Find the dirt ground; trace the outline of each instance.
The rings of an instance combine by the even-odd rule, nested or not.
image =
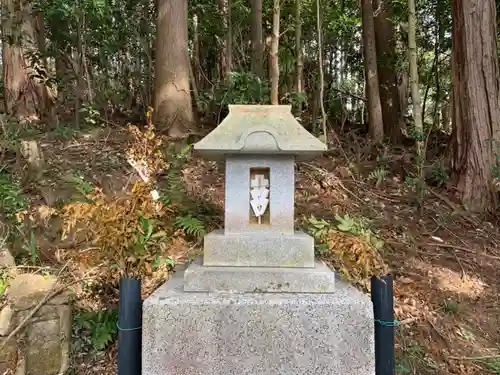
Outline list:
[[[395,314],[400,323],[397,327],[397,374],[468,374],[500,374],[500,296],[500,235],[495,217],[479,218],[466,213],[455,201],[452,191],[432,186],[425,197],[422,210],[417,207],[414,189],[404,181],[409,159],[404,151],[385,153],[384,167],[387,172],[379,180],[370,178],[370,173],[380,167],[380,161],[360,146],[353,152],[352,141],[348,136],[330,152],[316,161],[297,164],[296,201],[296,215],[298,226],[305,216],[333,220],[337,214],[369,219],[385,245],[382,254],[395,278]],[[126,136],[125,131],[114,128],[101,128],[68,134],[54,133],[38,137],[47,165],[43,178],[24,187],[24,192],[30,196],[31,211],[35,212],[42,207],[59,207],[74,194],[74,189],[65,177],[77,173],[110,195],[117,194],[139,180],[137,173],[125,162]],[[219,221],[223,212],[224,192],[224,173],[222,164],[199,159],[192,154],[183,169],[183,179],[188,195],[211,206]],[[40,257],[45,265],[62,264],[75,250],[75,244],[59,241],[60,229],[55,221],[37,238]],[[74,355],[74,374],[115,374],[116,347],[112,344],[106,352],[98,354]],[[77,309],[97,309],[106,305],[116,305],[117,292],[116,285],[100,292],[99,297],[80,294]],[[168,253],[179,263],[185,262],[189,256],[199,251],[199,246],[180,234],[174,238]],[[163,280],[145,280],[145,295]],[[85,264],[74,264],[72,271],[75,275],[86,273]]]

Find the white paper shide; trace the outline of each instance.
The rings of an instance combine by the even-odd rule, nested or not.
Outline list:
[[[264,214],[268,206],[269,202],[269,180],[263,175],[258,175],[257,173],[251,181],[251,185],[250,194],[251,197],[250,204],[254,214],[259,220],[259,224],[261,222],[261,218]]]

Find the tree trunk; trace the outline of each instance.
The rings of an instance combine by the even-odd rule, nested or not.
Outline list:
[[[155,115],[155,124],[161,131],[165,131],[171,139],[182,139],[188,135],[193,125],[193,112],[190,88],[190,72],[188,50],[188,0],[158,0],[157,32],[155,58],[156,65],[154,105]]]
[[[408,0],[408,10],[409,14],[408,23],[409,66],[410,74],[410,83],[412,103],[413,107],[412,109],[414,121],[417,149],[417,162],[418,180],[416,188],[417,192],[417,197],[421,210],[423,200],[424,168],[426,153],[424,141],[425,138],[423,128],[421,101],[418,76],[417,48],[416,41],[416,17],[415,0]]]
[[[440,58],[441,46],[443,42],[444,38],[444,27],[442,27],[442,21],[441,10],[439,2],[436,3],[435,16],[436,27],[435,44],[436,65],[435,70],[435,82],[436,90],[434,104],[433,119],[433,123],[434,129],[439,129],[439,125],[440,109],[442,103],[442,97],[440,81]]]
[[[251,13],[252,17],[251,29],[252,45],[252,50],[251,69],[254,74],[261,78],[265,78],[264,76],[263,59],[263,42],[262,19],[262,0],[252,0],[252,9]]]
[[[232,43],[233,38],[232,15],[232,0],[226,0],[227,2],[226,20],[227,24],[226,37],[227,62],[227,73],[230,73],[233,69],[233,41]]]
[[[400,109],[400,113],[403,115],[403,121],[408,112],[408,93],[409,79],[408,74],[407,72],[403,72],[400,76],[398,88],[399,101]],[[404,130],[405,126],[403,126]]]
[[[319,80],[314,82],[315,84],[313,89],[313,93],[311,111],[312,128],[315,132],[317,130],[320,108],[320,95],[319,84]]]
[[[316,15],[317,27],[316,29],[318,37],[317,41],[318,45],[318,54],[319,76],[319,101],[322,117],[321,121],[323,134],[324,138],[324,143],[328,146],[328,141],[327,124],[326,126],[327,119],[325,110],[324,105],[324,63],[322,49],[323,49],[321,21],[321,15],[320,6],[321,8],[320,0],[316,0]]]
[[[202,81],[203,83],[202,76],[202,69],[200,61],[200,50],[199,35],[198,24],[199,20],[197,14],[194,14],[192,19],[193,23],[193,49],[192,56],[193,74],[196,86],[203,89]]]
[[[397,144],[401,142],[401,131],[404,120],[400,110],[398,88],[397,84],[396,63],[394,35],[394,28],[392,22],[393,13],[392,6],[392,0],[373,0],[374,10],[374,18],[378,73],[381,102],[385,136],[388,136],[393,144]]]
[[[298,94],[303,93],[303,86],[302,82],[303,78],[303,58],[301,38],[302,38],[302,30],[301,7],[301,0],[296,0],[296,7],[295,28],[296,60],[296,66],[295,89]]]
[[[143,73],[145,77],[145,87],[143,88],[144,96],[143,104],[146,106],[153,106],[152,98],[154,90],[153,75],[153,63],[154,37],[152,27],[150,21],[150,4],[148,0],[142,0],[142,10],[141,21],[143,25],[142,28],[144,35],[139,40],[144,49],[145,55],[145,61]]]
[[[39,12],[35,15],[33,15],[34,25],[34,30],[37,40],[36,45],[41,57],[39,62],[40,66],[45,73],[43,79],[39,86],[39,98],[42,104],[39,109],[44,112],[41,114],[45,122],[57,126],[58,124],[58,118],[55,104],[56,104],[57,89],[54,84],[49,83],[48,79],[53,73],[49,67],[46,49],[46,44],[45,25],[43,13]]]
[[[441,127],[443,131],[448,133],[450,131],[451,113],[451,104],[449,101],[445,101],[441,108]]]
[[[225,35],[225,37],[221,42],[220,51],[219,49],[220,59],[220,73],[222,78],[225,79],[229,76],[228,75],[232,68],[232,37],[231,16],[231,12],[230,8],[231,4],[229,0],[218,0],[219,13],[223,23],[222,27]]]
[[[493,185],[493,173],[496,163],[500,130],[499,77],[496,38],[496,9],[494,0],[452,0],[452,17],[453,21],[452,34],[452,56],[453,112],[452,116],[453,130],[453,154],[452,169],[455,183],[463,204],[472,211],[482,212],[495,210],[498,205],[498,198]]]
[[[410,87],[412,102],[412,110],[414,121],[415,130],[418,138],[417,143],[419,146],[419,154],[421,150],[423,138],[423,125],[422,118],[421,99],[419,85],[418,67],[417,58],[416,31],[416,19],[415,0],[408,0],[409,15],[408,28],[409,61],[410,81]]]
[[[92,106],[94,97],[93,93],[91,77],[86,55],[86,39],[85,41],[86,24],[85,13],[81,10],[77,29],[78,39],[77,46],[78,44],[79,64],[79,73],[80,81],[82,85],[81,90],[89,105]],[[83,96],[81,99],[83,100]]]
[[[54,93],[57,105],[60,108],[64,101],[71,100],[74,95],[75,89],[76,73],[75,68],[76,66],[73,62],[72,53],[72,47],[63,35],[61,30],[69,30],[69,23],[60,21],[59,24],[52,21],[49,25],[52,42],[52,47],[54,51],[55,69],[55,73],[58,83]]]
[[[373,9],[371,0],[362,0],[363,36],[363,41],[364,61],[366,85],[368,104],[369,130],[370,136],[376,143],[383,142],[384,132],[382,112],[380,98],[378,77],[377,68],[377,62],[375,41],[374,28]]]
[[[271,105],[278,105],[279,103],[278,93],[279,79],[279,66],[278,57],[279,43],[280,21],[280,0],[274,0],[273,11],[273,31],[271,45],[270,57],[271,67],[270,72],[271,70]]]
[[[335,86],[335,87],[339,87],[339,83],[341,82],[339,75],[338,61],[337,57],[338,53],[338,42],[337,40],[333,43],[332,62],[332,80]]]
[[[4,93],[5,109],[7,114],[14,116],[21,120],[35,121],[40,119],[40,113],[45,113],[46,88],[40,80],[34,77],[36,73],[33,68],[32,61],[25,60],[25,54],[34,54],[38,51],[36,29],[36,20],[33,16],[30,4],[22,0],[3,0],[2,4],[7,13],[2,24],[3,39],[2,48]]]

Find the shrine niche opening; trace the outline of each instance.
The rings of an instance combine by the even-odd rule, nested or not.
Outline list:
[[[261,225],[270,225],[270,209],[269,205],[270,199],[270,168],[250,168],[250,202],[250,224]]]

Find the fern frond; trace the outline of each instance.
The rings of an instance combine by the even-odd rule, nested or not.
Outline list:
[[[187,235],[189,235],[200,238],[206,234],[205,224],[197,218],[190,215],[186,215],[184,216],[180,216],[176,218],[175,224],[178,228],[182,229]]]
[[[380,167],[370,172],[368,176],[368,180],[375,180],[376,182],[377,187],[386,179],[390,172],[382,167]]]
[[[162,194],[168,202],[176,204],[185,201],[185,189],[182,177],[182,171],[191,150],[191,146],[189,145],[179,152],[174,153],[172,150],[169,154],[169,159],[171,162],[168,171],[165,176],[165,187]]]

